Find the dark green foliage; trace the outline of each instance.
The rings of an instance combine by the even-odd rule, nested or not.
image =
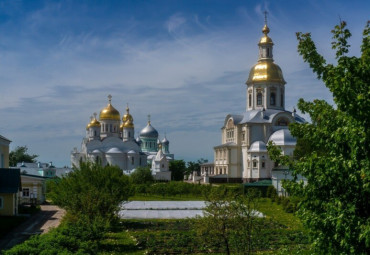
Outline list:
[[[151,171],[149,167],[138,167],[130,176],[131,179],[134,184],[143,184],[150,183],[154,182],[154,179],[152,175]]]
[[[79,218],[84,218],[86,224],[98,221],[104,221],[108,225],[115,218],[115,214],[119,208],[118,206],[122,201],[127,200],[131,193],[131,188],[128,176],[124,175],[118,167],[112,166],[101,167],[101,165],[88,163],[82,163],[80,169],[77,169],[59,181],[49,183],[51,192],[49,196],[55,204],[65,208],[70,214]]]
[[[370,128],[370,28],[368,22],[364,30],[360,57],[350,57],[345,55],[348,51],[348,46],[347,40],[351,35],[344,21],[332,30],[334,42],[331,44],[336,51],[337,65],[327,64],[325,60],[317,51],[316,47],[309,34],[297,33],[299,52],[317,75],[332,92],[337,109],[322,100],[315,100],[311,102],[305,102],[302,98],[297,105],[301,111],[310,115],[312,122],[303,124],[294,123],[289,126],[292,134],[305,145],[306,150],[300,150],[295,161],[280,155],[280,151],[276,148],[269,146],[269,153],[271,158],[290,168],[295,176],[299,174],[307,177],[307,186],[302,183],[290,182],[283,184],[289,193],[302,199],[299,205],[298,214],[309,229],[314,246],[318,254],[366,254],[370,249],[370,163],[369,158]]]
[[[81,221],[80,221],[75,224],[66,223],[56,229],[52,229],[48,234],[42,235],[34,235],[28,240],[21,244],[16,246],[9,250],[4,252],[4,255],[36,255],[43,254],[47,255],[58,254],[96,254],[98,250],[98,241],[101,236],[100,232],[93,227],[85,224]]]
[[[169,164],[169,169],[171,172],[171,179],[175,181],[180,181],[184,180],[184,176],[186,168],[185,163],[185,161],[181,160],[171,160]]]
[[[195,173],[193,172],[197,172],[198,176],[200,173],[201,164],[206,163],[209,161],[206,159],[200,158],[202,159],[198,159],[196,162],[191,161],[187,162],[187,167],[185,173],[185,175],[189,175]]]
[[[12,166],[16,166],[17,163],[26,162],[24,163],[29,163],[36,162],[36,160],[35,159],[39,156],[37,155],[30,155],[27,153],[28,149],[28,147],[26,146],[17,146],[14,150],[9,153],[9,165]]]

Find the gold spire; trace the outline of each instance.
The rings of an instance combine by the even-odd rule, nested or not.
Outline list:
[[[103,108],[100,113],[99,118],[101,120],[120,120],[120,115],[119,111],[114,108],[111,104],[112,95],[108,95],[108,102],[109,100],[107,107]]]
[[[273,43],[270,37],[268,37],[268,34],[270,31],[269,27],[267,25],[267,16],[268,12],[266,11],[264,11],[265,19],[265,23],[262,29],[262,33],[264,34],[260,40],[259,44],[271,44]]]

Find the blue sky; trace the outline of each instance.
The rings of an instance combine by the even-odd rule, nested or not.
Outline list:
[[[370,1],[235,1],[227,0],[189,1],[28,1],[0,1],[0,134],[12,140],[11,149],[17,146],[27,145],[30,152],[40,155],[39,160],[43,162],[53,161],[56,166],[70,165],[70,151],[75,147],[79,148],[92,112],[98,112],[107,104],[107,94],[113,95],[112,104],[123,114],[127,102],[134,119],[136,134],[146,125],[148,113],[152,115],[152,123],[162,137],[166,131],[170,144],[170,150],[177,159],[194,160],[202,157],[213,161],[213,147],[221,142],[220,129],[227,113],[242,113],[245,109],[245,82],[251,66],[257,61],[258,44],[264,20],[262,12],[267,9],[271,37],[274,42],[274,60],[282,68],[286,82],[286,108],[291,111],[301,97],[307,100],[318,98],[332,102],[331,95],[322,83],[314,75],[298,54],[295,31],[311,32],[318,49],[330,62],[335,62],[334,54],[330,48],[331,36],[330,31],[341,19],[346,20],[352,33],[350,55],[359,56],[362,30],[369,17]]]

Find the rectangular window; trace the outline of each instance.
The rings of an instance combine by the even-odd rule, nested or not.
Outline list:
[[[265,162],[262,162],[262,168],[265,168]]]
[[[29,197],[30,192],[29,194],[29,188],[23,188],[22,191],[22,196],[25,197]]]
[[[4,208],[3,207],[4,202],[3,201],[3,197],[0,197],[0,209]]]
[[[131,164],[134,165],[134,157],[132,157],[131,160]]]
[[[253,168],[256,168],[257,166],[257,162],[255,160],[253,163]]]

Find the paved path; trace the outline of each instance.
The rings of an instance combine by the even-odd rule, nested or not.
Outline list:
[[[52,205],[41,205],[41,211],[35,214],[12,231],[2,238],[0,240],[0,251],[8,249],[28,239],[31,235],[35,234],[39,234],[46,233],[53,227],[57,227],[60,223],[61,218],[64,216],[65,212],[64,210],[56,206]]]

